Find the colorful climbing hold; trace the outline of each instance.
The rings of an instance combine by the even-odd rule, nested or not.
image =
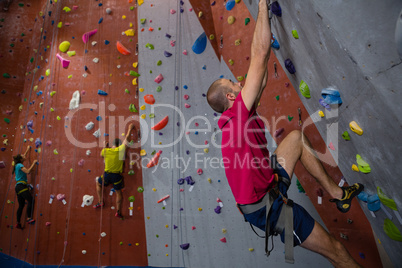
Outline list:
[[[304,97],[309,98],[311,97],[310,92],[310,90],[307,84],[302,80],[301,81],[299,87],[301,93]]]
[[[295,39],[299,39],[298,33],[297,30],[292,30],[292,34]]]
[[[347,141],[350,140],[350,137],[348,132],[346,131],[344,131],[342,135],[342,138]]]
[[[59,50],[63,52],[67,52],[67,50],[68,50],[70,46],[70,42],[66,41],[62,41],[64,42],[60,43],[59,48]]]
[[[152,105],[155,103],[155,100],[153,96],[154,95],[148,94],[144,96],[144,99],[145,103]]]
[[[363,130],[362,129],[355,121],[351,121],[349,124],[349,126],[353,132],[354,132],[359,135],[362,135],[363,134]]]
[[[120,41],[117,41],[116,43],[116,47],[119,52],[124,55],[130,55],[131,53],[131,51],[126,48],[126,47],[122,45]]]
[[[227,20],[229,25],[233,24],[235,21],[236,20],[234,16],[229,16]]]
[[[371,171],[370,165],[362,159],[360,155],[358,153],[356,156],[356,161],[358,165],[359,170],[363,173],[370,173]]]
[[[201,54],[205,50],[207,43],[206,33],[204,31],[196,40],[193,45],[192,48],[193,52],[197,54]]]
[[[153,130],[162,130],[167,124],[169,120],[169,116],[165,116],[161,121],[151,128]]]

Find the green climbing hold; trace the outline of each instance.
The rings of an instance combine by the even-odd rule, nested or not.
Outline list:
[[[140,193],[144,192],[144,188],[141,186],[140,185],[137,189],[138,192]]]
[[[350,137],[348,132],[346,130],[344,133],[343,131],[342,138],[347,141],[350,140]]]
[[[356,156],[356,161],[358,165],[359,170],[363,173],[370,173],[371,171],[370,165],[362,159],[360,155],[358,153]]]
[[[24,3],[19,3],[18,5],[21,7],[25,6],[24,5]]]
[[[278,94],[276,97],[275,97],[278,102],[280,98],[280,97]]]
[[[250,18],[245,18],[245,25],[248,25],[249,21],[250,23]]]
[[[136,107],[135,109],[135,105],[131,103],[129,107],[127,108],[131,111],[130,112],[134,113],[138,113],[138,111]]]
[[[121,242],[118,244],[123,245],[123,242]]]
[[[55,118],[59,121],[62,119],[60,118],[62,117],[58,116]]]
[[[11,121],[7,118],[4,118],[4,120],[8,125],[10,122]]]
[[[158,29],[160,32],[161,28],[161,27],[159,27]]]
[[[135,197],[134,196],[130,196],[128,199],[129,202],[134,202],[135,201]]]
[[[21,36],[25,36],[25,34],[23,33],[21,33]]]
[[[297,178],[296,183],[299,193],[305,193],[305,191],[298,179]]]
[[[154,113],[150,113],[149,116],[149,118],[154,118],[155,116],[155,114]]]
[[[288,117],[289,122],[293,120],[292,119],[295,117],[291,117],[289,114]]]
[[[130,9],[131,11],[134,10],[134,6],[130,6]]]
[[[130,92],[126,87],[125,92],[125,93],[130,94]]]
[[[132,70],[130,70],[130,75],[133,76],[138,77],[141,75],[136,72]]]
[[[152,70],[150,70],[149,73],[152,74]]]
[[[384,223],[383,228],[385,232],[391,239],[402,242],[402,237],[401,233],[397,227],[395,225],[390,219],[386,218],[384,221]]]
[[[158,66],[162,65],[162,61],[160,59],[157,63],[157,67]]]
[[[297,30],[292,30],[292,34],[295,39],[299,39],[298,33]]]
[[[50,75],[50,69],[47,69],[45,73],[47,77],[48,76]]]
[[[148,43],[144,46],[147,48],[151,50],[154,50],[154,45],[153,45],[149,43]]]
[[[132,170],[131,169],[128,173],[128,175],[134,175],[136,173]]]
[[[34,60],[33,56],[30,60],[30,61],[32,64]]]
[[[9,45],[12,47],[16,46],[12,43]]]
[[[146,20],[147,19],[140,19],[140,23],[143,24],[145,24]]]
[[[386,206],[392,209],[393,210],[397,211],[397,207],[395,201],[384,194],[382,190],[378,185],[377,188],[377,194],[381,202],[382,203]]]
[[[6,78],[10,78],[11,76],[7,73],[3,73],[3,77]]]
[[[302,79],[299,86],[299,88],[301,93],[304,97],[308,98],[312,97],[310,95],[310,91],[308,86]]]
[[[156,90],[157,92],[161,92],[162,91],[162,87],[160,86],[158,86]]]
[[[52,91],[51,93],[50,91],[50,95],[52,98],[55,93],[56,95],[56,91]]]

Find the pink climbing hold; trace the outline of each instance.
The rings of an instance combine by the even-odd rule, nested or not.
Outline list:
[[[61,201],[65,199],[65,194],[58,194],[56,198],[57,198],[57,200]]]
[[[185,108],[190,108],[192,106],[186,103],[185,104]]]
[[[226,243],[227,242],[225,237],[224,237],[220,239],[221,242]]]
[[[155,82],[159,84],[164,78],[163,78],[162,74],[159,74],[154,80]]]
[[[48,228],[51,224],[51,222],[46,222],[45,224]]]
[[[64,68],[68,68],[68,67],[70,63],[70,61],[65,59],[62,57],[57,53],[56,56],[61,62],[62,63],[62,67]]]
[[[184,189],[181,189],[178,191],[183,192],[184,192]]]
[[[190,99],[189,98],[189,95],[186,94],[182,97],[186,100]]]
[[[6,114],[9,115],[13,114],[12,113],[12,110],[6,110]]]
[[[97,34],[97,29],[94,29],[94,30],[84,33],[82,37],[82,41],[85,43],[87,43],[88,42],[90,37],[94,35],[96,32]]]
[[[197,171],[197,172],[198,175],[202,175],[203,173],[203,171],[200,167]]]
[[[188,55],[187,50],[183,50],[183,55],[187,55],[187,53]]]
[[[81,91],[81,95],[85,95],[87,93],[85,92],[87,91],[83,90]]]
[[[208,143],[208,141],[205,141],[204,144],[207,145]]]
[[[171,9],[170,12],[172,15],[176,13],[177,12],[173,9]]]
[[[195,230],[197,228],[194,226],[192,226],[192,230]]]
[[[195,125],[196,126],[198,127],[199,125],[200,124],[196,122]]]
[[[176,40],[175,42],[175,40],[171,40],[170,43],[170,44],[173,48],[175,45]]]
[[[330,149],[335,150],[335,148],[332,142],[330,142],[330,144],[328,146]]]
[[[83,166],[85,162],[84,159],[80,159],[82,160],[79,160],[78,165],[82,167]]]
[[[193,9],[191,8],[189,8],[189,12],[192,12]]]
[[[47,141],[46,144],[47,146],[51,146],[52,144],[52,142],[51,141]]]
[[[289,85],[289,82],[285,82],[285,87],[289,87],[290,83]]]

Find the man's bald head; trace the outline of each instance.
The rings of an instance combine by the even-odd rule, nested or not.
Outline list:
[[[232,88],[230,87],[230,83],[227,83],[228,80],[223,78],[215,81],[209,88],[207,94],[207,99],[208,103],[213,110],[219,113],[223,113],[225,110],[229,108],[229,102],[226,96],[227,93],[232,92]]]

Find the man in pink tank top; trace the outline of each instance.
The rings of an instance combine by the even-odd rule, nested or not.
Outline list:
[[[287,192],[288,185],[275,181],[275,174],[289,181],[292,177],[295,165],[299,160],[308,171],[334,199],[333,200],[341,212],[346,213],[350,208],[351,200],[363,190],[363,185],[358,184],[348,187],[339,187],[327,173],[321,163],[312,151],[311,146],[306,136],[300,131],[291,131],[279,145],[274,153],[282,164],[272,165],[267,147],[264,123],[258,115],[256,109],[268,79],[268,73],[267,66],[271,50],[271,31],[266,0],[260,0],[259,6],[258,17],[251,47],[251,59],[246,82],[244,86],[227,79],[216,80],[210,87],[207,94],[207,100],[212,109],[222,114],[218,122],[218,126],[222,131],[222,155],[227,179],[237,203],[243,205],[258,204],[273,187],[278,187],[282,197],[287,197]],[[299,205],[293,204],[293,222],[294,245],[300,245],[324,256],[336,267],[359,267],[343,245],[332,236]],[[244,214],[246,220],[263,231],[266,226],[266,206],[250,214]],[[283,202],[281,196],[271,208],[269,225],[275,226],[278,219]]]

